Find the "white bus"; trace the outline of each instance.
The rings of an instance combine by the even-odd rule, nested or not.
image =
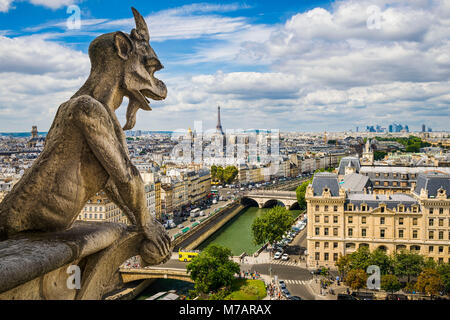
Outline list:
[[[198,217],[200,212],[200,208],[197,208],[190,211],[190,217]]]

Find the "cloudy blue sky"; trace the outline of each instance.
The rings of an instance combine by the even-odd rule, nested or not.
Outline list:
[[[147,1],[65,0],[0,0],[0,132],[27,131],[36,123],[40,131],[48,130],[59,105],[68,99],[86,80],[91,66],[86,52],[90,42],[100,34],[118,30],[130,32],[133,22],[130,6],[136,7],[147,20],[151,36],[150,42],[165,67],[156,75],[169,87],[166,101],[153,103],[151,112],[139,111],[136,129],[149,130],[171,130],[194,126],[194,121],[203,121],[204,128],[215,127],[217,105],[222,106],[223,128],[277,128],[283,131],[335,131],[353,129],[370,124],[388,125],[393,122],[403,123],[418,131],[423,122],[436,130],[449,130],[450,116],[450,0],[398,0],[288,1],[212,1],[196,2],[176,0]],[[80,9],[80,28],[67,28],[74,25],[72,4]],[[125,106],[118,109],[119,119],[124,120]]]

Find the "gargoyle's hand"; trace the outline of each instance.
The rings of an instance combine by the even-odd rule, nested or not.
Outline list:
[[[172,246],[171,240],[167,232],[160,222],[152,219],[150,223],[143,228],[144,233],[145,237],[141,245],[140,252],[141,257],[147,264],[152,265],[163,263],[169,260],[171,256],[171,252]]]

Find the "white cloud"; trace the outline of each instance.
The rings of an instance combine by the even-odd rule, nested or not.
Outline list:
[[[292,15],[285,23],[272,25],[252,24],[248,18],[235,16],[231,18],[219,13],[243,8],[236,4],[205,7],[192,5],[165,10],[147,15],[152,41],[162,41],[180,39],[208,39],[207,44],[195,42],[193,54],[184,54],[176,61],[168,61],[160,56],[166,68],[158,76],[168,85],[168,99],[154,103],[152,112],[139,112],[136,128],[148,130],[168,129],[192,127],[195,120],[204,120],[207,127],[215,128],[215,111],[218,104],[222,106],[224,128],[272,128],[306,130],[337,130],[378,123],[385,126],[394,121],[407,122],[412,129],[427,120],[427,125],[448,129],[450,97],[448,93],[450,74],[450,1],[412,1],[386,0],[360,1],[336,1],[329,10],[318,8]],[[23,110],[24,114],[31,116],[36,112],[43,126],[50,123],[55,108],[77,90],[89,72],[89,61],[87,55],[49,41],[65,33],[15,38],[0,37],[0,85],[4,86],[0,94],[0,113],[3,119],[14,119],[14,110]],[[109,21],[94,19],[82,30],[85,34],[116,30],[126,30],[134,27],[133,19]],[[372,29],[367,26],[369,15],[367,8],[374,5],[380,9],[380,29]],[[196,75],[179,74],[180,67]],[[235,72],[217,72],[217,65],[224,69]],[[17,125],[12,120],[5,125]]]
[[[0,0],[0,12],[8,12],[11,7],[11,3],[15,0]]]

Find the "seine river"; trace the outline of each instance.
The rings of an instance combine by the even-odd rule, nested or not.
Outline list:
[[[251,230],[251,226],[254,220],[265,212],[271,209],[267,208],[260,209],[256,207],[246,207],[232,219],[199,246],[198,249],[202,250],[212,243],[221,245],[230,248],[232,252],[232,254],[236,256],[242,254],[244,251],[248,254],[252,254],[258,250],[260,246],[254,245]],[[137,299],[141,300],[147,298],[156,293],[175,289],[177,293],[186,295],[189,289],[193,289],[193,284],[181,281],[168,279],[158,279],[143,292]],[[301,210],[291,210],[290,212],[296,217],[300,214]]]
[[[231,249],[233,255],[236,256],[241,255],[244,251],[248,254],[252,254],[258,250],[260,246],[254,244],[251,230],[251,226],[254,220],[270,209],[266,208],[260,209],[256,207],[248,207],[231,220],[215,233],[201,244],[198,249],[202,250],[212,243],[221,245]],[[300,210],[291,210],[295,218],[300,214]]]

